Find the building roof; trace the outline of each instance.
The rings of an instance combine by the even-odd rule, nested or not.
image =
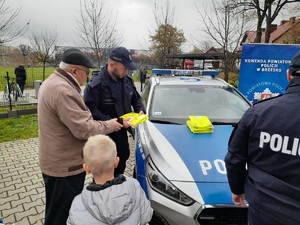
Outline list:
[[[279,38],[283,35],[293,27],[300,22],[300,18],[292,17],[288,20],[282,20],[280,25],[272,25],[274,29],[273,30],[270,34],[270,38],[269,43],[273,43]],[[242,40],[242,43],[254,43],[254,41],[256,37],[256,31],[246,31],[246,32]],[[261,43],[265,42],[265,29],[263,29],[262,32]]]
[[[211,47],[211,48],[204,50],[203,54],[204,53],[221,53],[224,51],[222,50],[224,49],[220,48]]]
[[[254,42],[256,35],[256,31],[246,31],[246,32],[242,40],[242,43],[254,43]],[[262,31],[262,36],[264,40],[264,31]]]
[[[271,33],[270,42],[272,43],[293,27],[300,22],[300,18],[297,19],[293,17],[289,20],[284,22],[282,25],[278,26],[276,30]]]

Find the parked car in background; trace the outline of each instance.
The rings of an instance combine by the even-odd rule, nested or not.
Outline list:
[[[145,85],[142,95],[149,120],[135,128],[136,136],[136,176],[149,199],[154,210],[154,214],[151,224],[162,225],[207,225],[211,224],[234,225],[247,225],[247,208],[235,207],[232,202],[230,189],[227,180],[225,164],[223,160],[227,151],[227,146],[229,138],[234,126],[251,104],[238,90],[221,79],[211,76],[163,76],[151,76]],[[191,132],[186,123],[190,115],[197,116],[207,115],[213,125],[213,132],[197,134]]]

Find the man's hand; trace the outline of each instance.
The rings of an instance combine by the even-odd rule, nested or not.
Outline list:
[[[115,118],[108,121],[112,122],[114,129],[115,132],[120,130],[123,126],[122,124],[118,123],[116,118]]]
[[[144,112],[142,110],[138,113],[140,114],[144,114]]]
[[[245,194],[238,195],[232,194],[232,198],[233,202],[236,206],[245,207],[247,207],[247,203],[245,198]]]
[[[123,117],[123,128],[127,128],[133,125],[131,124],[133,123],[129,122],[130,118],[124,119]]]

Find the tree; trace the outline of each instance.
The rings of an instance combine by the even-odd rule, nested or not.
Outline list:
[[[152,42],[151,49],[154,53],[154,58],[156,63],[160,68],[164,68],[165,66],[169,65],[169,61],[166,59],[166,55],[180,53],[181,51],[180,46],[186,41],[182,30],[178,30],[177,28],[172,26],[169,24],[166,25],[162,24],[156,31],[155,35],[151,36],[150,37]]]
[[[51,57],[54,53],[55,47],[57,40],[57,32],[55,31],[46,30],[46,31],[39,33],[32,33],[32,35],[30,39],[31,47],[32,49],[31,58],[33,62],[38,62],[42,63],[43,67],[43,80],[45,80],[45,71],[46,63],[51,61]]]
[[[256,43],[260,43],[261,42],[262,34],[262,26],[266,16],[267,10],[267,3],[269,0],[265,0],[262,2],[261,2],[258,0],[241,0],[239,1],[231,0],[229,4],[230,6],[230,8],[235,8],[240,9],[236,12],[241,15],[242,15],[245,13],[250,11],[252,14],[255,10],[256,17],[257,15],[256,35],[254,42]]]
[[[5,4],[6,0],[0,0],[0,44],[7,43],[13,41],[22,35],[26,32],[28,28],[29,22],[26,22],[24,26],[22,27],[17,26],[16,23],[17,16],[18,16],[21,10],[21,8],[15,9],[14,10],[9,7],[5,6]]]
[[[202,13],[196,5],[197,10],[200,15],[205,27],[203,30],[207,36],[215,42],[222,50],[222,58],[224,69],[224,80],[228,81],[229,72],[235,68],[235,62],[237,59],[238,55],[234,52],[238,47],[245,32],[249,27],[247,16],[246,14],[239,15],[235,13],[235,9],[230,7],[227,3],[229,2],[225,0],[218,2],[212,0],[212,6],[209,10],[205,10],[205,13]]]
[[[150,49],[152,52],[154,61],[159,68],[164,68],[170,65],[170,60],[166,59],[166,55],[171,54],[182,53],[180,48],[183,43],[186,42],[183,31],[175,26],[173,22],[174,12],[174,7],[171,12],[169,2],[167,0],[165,9],[162,8],[159,10],[155,2],[154,13],[156,25],[155,31],[154,35],[150,35],[151,44]]]
[[[198,48],[195,46],[194,46],[193,50],[188,53],[194,54],[198,54],[202,53],[202,50]]]
[[[78,24],[77,28],[80,34],[81,41],[86,47],[90,47],[94,52],[96,59],[98,63],[98,67],[100,68],[102,60],[106,57],[109,51],[113,48],[120,45],[123,40],[122,34],[118,33],[116,29],[117,15],[114,19],[112,13],[108,14],[109,10],[105,8],[104,1],[94,0],[86,0],[80,2],[80,11],[79,18],[76,19]]]
[[[30,52],[30,46],[24,45],[25,44],[20,44],[18,47],[18,48],[20,52],[23,57],[24,65],[28,64],[27,63],[26,58],[26,56],[28,56]]]
[[[273,22],[279,14],[279,13],[283,8],[285,6],[290,3],[295,3],[300,1],[298,0],[268,0],[271,2],[268,4],[268,8],[266,16],[266,24],[265,39],[265,43],[269,43],[270,39],[271,30],[271,26]]]
[[[197,35],[197,37],[192,37],[192,42],[191,42],[194,48],[194,49],[198,49],[199,50],[204,51],[208,49],[213,47],[213,45],[214,45],[212,41],[201,38],[200,39]]]
[[[152,64],[152,60],[153,61],[150,54],[145,51],[146,52],[142,52],[139,54],[135,53],[131,54],[133,61],[134,59],[137,60],[139,63],[139,67],[141,67],[145,65],[146,64]]]
[[[287,4],[299,2],[299,0],[238,0],[240,1],[231,0],[230,3],[231,7],[240,9],[240,14],[243,14],[248,11],[256,11],[257,19],[257,34],[255,40],[256,43],[261,43],[262,41],[262,25],[265,19],[266,24],[265,35],[265,43],[269,43],[270,39],[271,30],[271,26],[273,22],[279,14],[279,13]]]

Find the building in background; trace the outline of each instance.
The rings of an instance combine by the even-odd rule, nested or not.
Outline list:
[[[285,44],[300,44],[300,35],[299,37],[300,29],[300,18],[292,17],[288,20],[282,20],[280,24],[279,25],[273,24],[271,27],[270,42],[268,43]],[[242,43],[254,43],[254,42],[256,35],[256,31],[247,31],[244,36],[242,40]],[[265,32],[263,29],[262,36],[262,41],[260,42],[264,43],[265,41]]]

